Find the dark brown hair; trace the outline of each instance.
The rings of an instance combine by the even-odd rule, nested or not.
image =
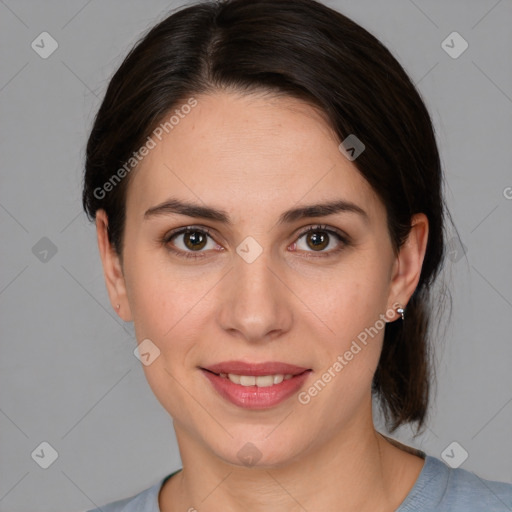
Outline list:
[[[406,308],[406,319],[386,324],[383,349],[371,390],[380,400],[388,428],[393,431],[402,424],[416,421],[418,429],[424,424],[429,402],[432,368],[429,343],[429,325],[432,311],[429,302],[431,287],[441,268],[445,252],[444,223],[447,212],[442,195],[442,171],[432,122],[423,101],[407,74],[390,52],[370,33],[347,17],[313,0],[229,0],[204,2],[181,8],[149,30],[130,51],[111,80],[96,118],[87,144],[82,204],[91,221],[100,207],[105,210],[109,220],[108,233],[112,245],[122,259],[126,193],[132,173],[127,171],[113,184],[112,177],[134,154],[158,125],[177,107],[193,95],[227,89],[247,93],[260,90],[299,98],[323,112],[340,141],[354,133],[365,145],[365,149],[353,163],[379,196],[386,208],[389,233],[396,253],[409,234],[412,214],[423,212],[429,219],[429,238],[419,283]]]

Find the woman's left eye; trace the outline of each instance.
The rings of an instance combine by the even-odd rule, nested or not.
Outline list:
[[[298,241],[291,245],[295,248],[309,252],[318,252],[322,253],[321,256],[327,256],[342,250],[344,246],[348,245],[348,239],[335,229],[330,229],[326,226],[311,226],[306,231],[299,235]],[[337,248],[332,249],[333,241],[333,236],[338,240]],[[324,250],[330,247],[331,247],[331,250]]]

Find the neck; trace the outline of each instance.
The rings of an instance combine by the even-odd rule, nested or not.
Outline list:
[[[186,430],[175,424],[183,467],[181,471],[168,481],[162,490],[159,499],[162,512],[171,512],[175,510],[199,510],[203,512],[223,511],[232,512],[242,510],[261,512],[271,509],[286,512],[302,510],[337,510],[341,512],[392,511],[396,509],[412,487],[423,465],[422,460],[392,445],[376,432],[372,423],[363,428],[359,426],[344,430],[327,442],[316,445],[292,461],[277,467],[244,467],[227,463],[206,450],[198,447],[197,440],[192,438]]]

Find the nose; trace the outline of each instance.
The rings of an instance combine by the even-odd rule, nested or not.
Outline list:
[[[234,259],[234,266],[223,281],[221,285],[220,296],[220,312],[218,317],[221,328],[229,334],[246,340],[251,343],[268,341],[277,337],[290,330],[293,319],[292,307],[293,295],[283,273],[279,271],[279,265],[273,264],[264,250],[258,258],[250,263],[237,255]]]

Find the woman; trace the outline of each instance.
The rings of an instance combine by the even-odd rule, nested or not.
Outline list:
[[[158,24],[131,51],[111,81],[88,141],[83,206],[95,223],[109,298],[122,320],[133,321],[144,373],[156,397],[173,418],[183,468],[133,497],[101,507],[102,511],[258,511],[262,510],[389,511],[512,511],[512,485],[487,480],[383,436],[373,427],[372,396],[379,399],[390,431],[409,423],[423,428],[427,415],[431,375],[429,326],[434,319],[429,303],[431,287],[441,268],[444,254],[443,226],[448,213],[442,197],[442,171],[431,120],[422,100],[401,66],[378,40],[348,18],[313,0],[237,0],[201,3],[180,10]]]

